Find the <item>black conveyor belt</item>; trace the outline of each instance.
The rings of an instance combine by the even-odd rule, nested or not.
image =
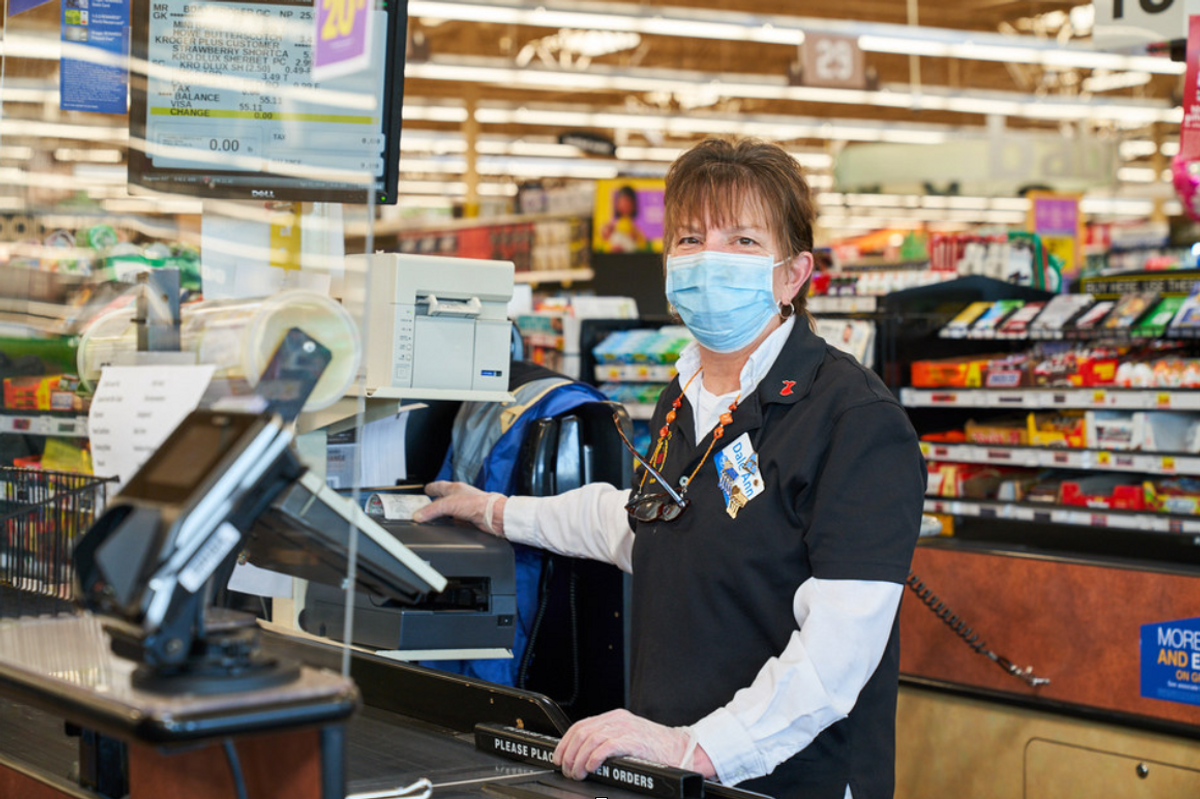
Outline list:
[[[488,755],[475,749],[472,736],[424,724],[394,713],[365,706],[348,725],[349,793],[372,791],[409,784],[425,776],[434,783],[438,796],[479,795],[478,783],[499,778],[546,773],[539,769]],[[454,786],[458,784],[468,785],[468,790],[444,792],[439,786]]]

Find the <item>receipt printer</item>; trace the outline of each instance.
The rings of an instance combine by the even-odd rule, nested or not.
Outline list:
[[[379,520],[381,527],[397,541],[448,579],[443,589],[408,607],[368,589],[351,593],[355,604],[352,643],[378,650],[445,650],[512,649],[516,616],[515,557],[510,543],[464,524],[443,520],[423,523]],[[308,582],[300,624],[306,632],[339,640],[343,638],[346,592],[336,584]]]
[[[355,315],[365,314],[369,327],[365,357],[367,392],[390,388],[508,391],[511,328],[506,309],[513,293],[514,265],[510,262],[390,253],[347,256],[345,306]]]

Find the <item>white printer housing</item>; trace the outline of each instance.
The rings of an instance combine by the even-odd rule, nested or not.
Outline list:
[[[514,265],[510,262],[391,253],[350,255],[346,259],[345,305],[361,322],[364,316],[370,328],[364,327],[366,383],[368,394],[384,389],[431,389],[507,392],[511,347],[511,324],[507,317],[507,306],[513,294]]]

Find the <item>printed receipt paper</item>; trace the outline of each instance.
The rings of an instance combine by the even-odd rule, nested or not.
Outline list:
[[[104,368],[89,413],[89,429],[94,473],[98,476],[119,478],[118,488],[124,485],[179,424],[198,404],[212,377],[215,368],[211,365],[150,365],[144,366],[108,366]]]

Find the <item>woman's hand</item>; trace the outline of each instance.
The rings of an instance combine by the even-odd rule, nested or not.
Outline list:
[[[715,769],[704,750],[698,746],[692,747],[692,736],[688,728],[664,726],[635,715],[626,710],[618,709],[577,722],[565,734],[554,753],[554,762],[561,767],[564,775],[581,781],[590,772],[594,772],[607,758],[619,756],[633,756],[656,763],[698,771],[706,777],[716,777]]]
[[[506,497],[498,493],[482,491],[462,482],[436,481],[426,485],[425,492],[435,500],[413,514],[413,521],[423,522],[445,516],[469,522],[488,533],[503,537],[503,515]]]

